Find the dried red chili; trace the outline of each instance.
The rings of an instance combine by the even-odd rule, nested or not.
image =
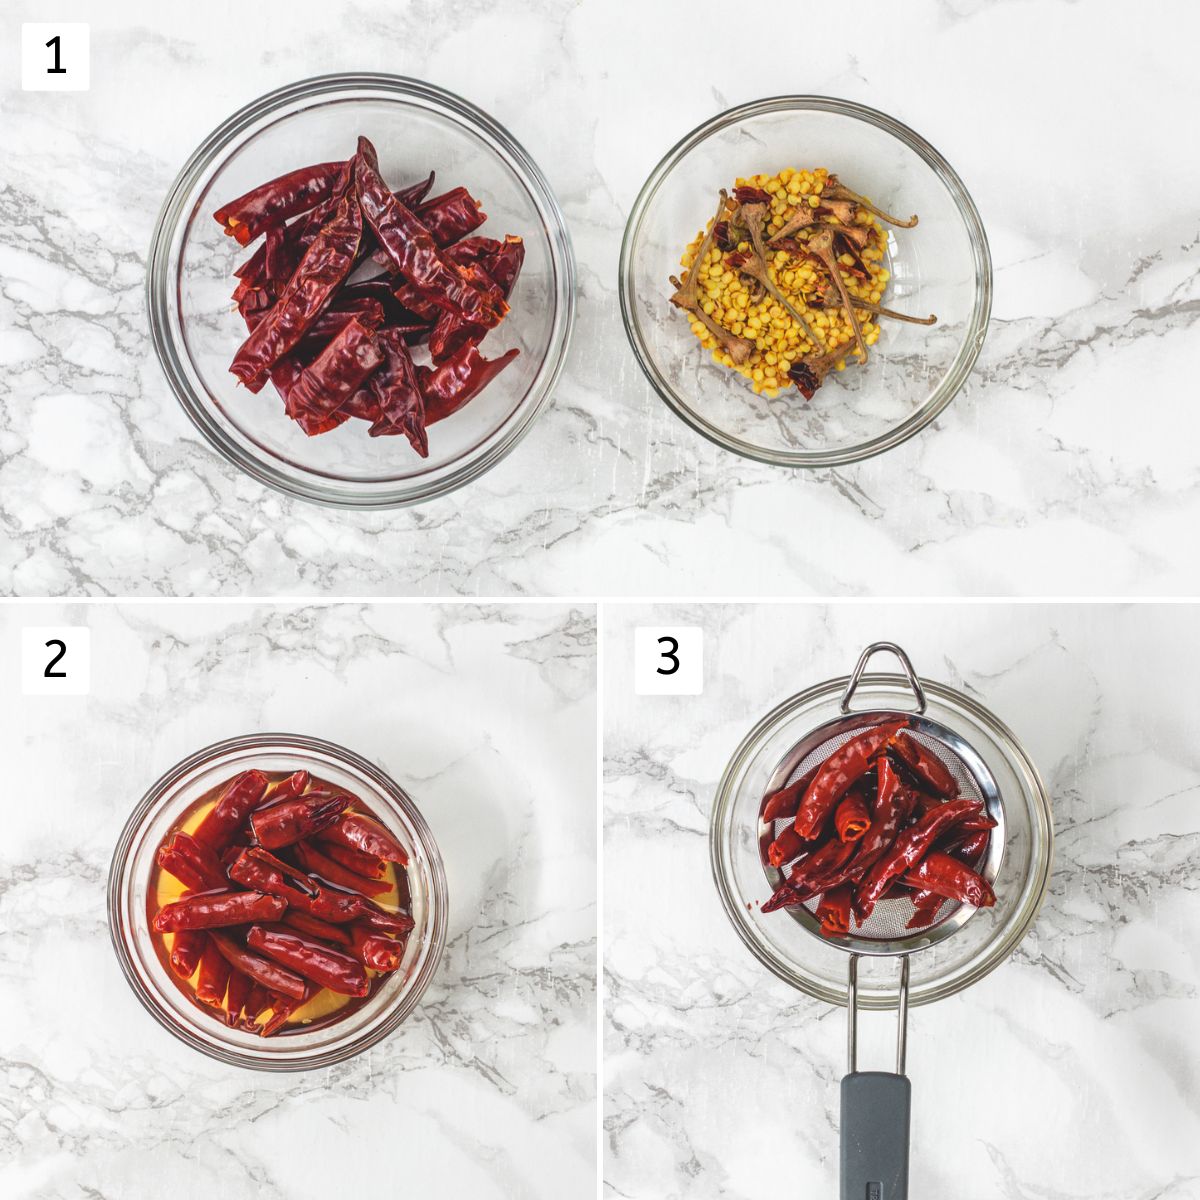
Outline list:
[[[355,797],[301,771],[270,776],[258,771],[244,772],[215,790],[216,799],[195,818],[168,831],[156,852],[160,906],[149,921],[164,961],[182,988],[217,1019],[234,1028],[268,1037],[293,1022],[305,1022],[304,1005],[325,987],[355,1003],[370,992],[375,977],[399,968],[413,927],[404,847]]]

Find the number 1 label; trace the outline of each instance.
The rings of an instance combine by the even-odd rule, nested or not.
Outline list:
[[[22,24],[22,89],[28,91],[84,91],[90,88],[90,25],[85,23],[42,22]]]
[[[22,690],[25,695],[87,695],[90,690],[90,629],[86,627],[25,627],[22,631]]]

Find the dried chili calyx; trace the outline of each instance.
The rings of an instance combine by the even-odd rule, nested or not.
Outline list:
[[[264,1036],[317,1019],[338,1021],[375,990],[377,978],[401,967],[414,926],[405,842],[357,797],[300,771],[247,771],[217,786],[182,815],[157,848],[149,927],[163,961],[180,989],[214,1018],[231,1027]],[[321,1004],[310,1011],[308,1001],[320,998]]]
[[[435,174],[393,192],[380,174],[374,145],[362,137],[351,159],[297,169],[229,202],[214,214],[224,229],[244,245],[263,235],[266,241],[233,271],[239,280],[232,296],[249,334],[233,359],[230,370],[253,393],[270,381],[284,401],[284,410],[309,437],[330,432],[357,418],[369,422],[371,437],[402,433],[419,455],[428,456],[427,408],[441,420],[475,397],[516,354],[515,350],[494,359],[471,352],[504,318],[526,254],[523,239],[510,234],[500,240],[475,233],[487,219],[482,204],[463,186],[429,197]],[[429,367],[411,357],[427,342],[432,362]],[[366,277],[378,264],[385,274]],[[429,405],[421,387],[432,388]]]
[[[688,312],[693,333],[720,363],[750,379],[753,390],[773,399],[794,383],[806,399],[811,399],[832,372],[869,360],[869,347],[880,338],[881,319],[926,326],[937,320],[897,312],[881,303],[891,275],[885,265],[890,236],[883,221],[907,230],[917,223],[892,216],[849,188],[824,168],[799,171],[788,168],[775,175],[758,175],[736,181],[731,203],[723,190],[715,217],[682,254],[687,290],[672,275],[673,303]]]

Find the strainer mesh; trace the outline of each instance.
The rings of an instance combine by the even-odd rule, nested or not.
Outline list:
[[[907,895],[891,897],[878,903],[870,917],[860,926],[851,928],[855,937],[867,940],[894,942],[914,937],[935,927],[954,914],[961,906],[958,901],[946,900],[928,921],[909,928],[908,924],[917,910]],[[941,740],[924,731],[909,727],[901,736],[911,737],[938,757],[951,772],[959,788],[959,796],[983,802],[984,794],[973,774],[961,757]],[[849,729],[830,737],[805,756],[790,773],[783,786],[789,785],[818,766],[849,741],[864,732],[863,727]],[[768,838],[763,838],[764,856],[766,847],[793,819],[783,818],[772,823]],[[815,898],[803,905],[809,912],[815,913],[820,898]]]

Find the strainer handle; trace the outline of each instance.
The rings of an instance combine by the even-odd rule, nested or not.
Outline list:
[[[911,1084],[905,1074],[909,958],[902,958],[898,1011],[897,1072],[857,1072],[857,1006],[858,954],[851,954],[849,965],[848,1006],[848,1072],[841,1083],[841,1200],[907,1200],[911,1099]]]
[[[900,664],[916,702],[915,713],[924,714],[926,707],[926,698],[923,688],[905,651],[896,643],[881,641],[868,645],[862,652],[841,699],[840,706],[841,713],[849,713],[851,700],[871,657],[880,652],[889,652],[895,656]]]

